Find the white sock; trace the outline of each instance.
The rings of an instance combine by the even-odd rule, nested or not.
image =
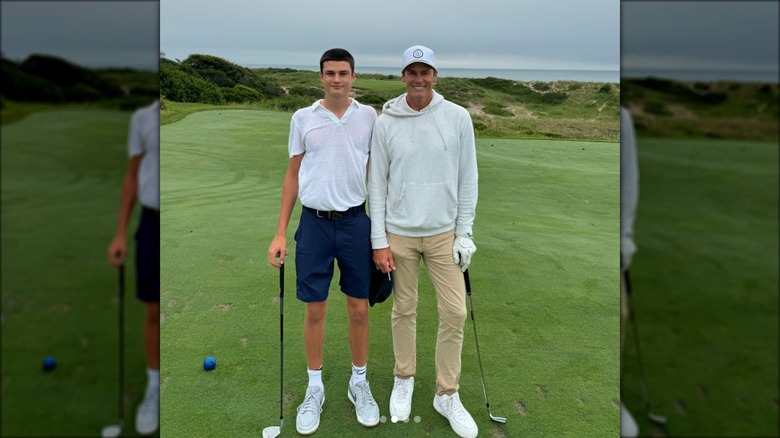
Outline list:
[[[147,369],[147,374],[148,378],[147,387],[147,392],[154,390],[159,390],[160,380],[160,369]]]
[[[366,373],[367,365],[361,366],[363,367],[358,367],[352,364],[352,371],[351,384],[354,385],[363,381],[366,381]]]
[[[324,385],[322,381],[322,368],[316,370],[307,370],[309,378],[309,386],[318,386],[324,390]]]

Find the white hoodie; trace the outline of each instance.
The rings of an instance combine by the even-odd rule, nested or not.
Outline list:
[[[446,100],[434,90],[432,102],[420,111],[414,110],[406,103],[406,93],[387,102],[375,123],[370,154],[368,191],[371,222],[371,239],[373,249],[388,248],[387,232],[409,237],[431,236],[455,229],[456,234],[471,234],[478,194],[477,187],[478,176],[473,126],[469,113],[464,108]]]

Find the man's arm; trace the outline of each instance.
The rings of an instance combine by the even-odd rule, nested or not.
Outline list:
[[[636,251],[636,246],[633,239],[633,227],[638,198],[638,167],[636,151],[636,140],[632,117],[627,108],[621,106],[620,111],[620,226],[621,265],[622,269],[628,269],[633,256]]]
[[[138,186],[138,171],[144,154],[139,154],[130,158],[123,182],[118,221],[116,231],[108,250],[109,263],[113,266],[118,268],[120,265],[124,264],[127,250],[127,228],[137,196]]]
[[[474,133],[473,126],[469,115],[465,114],[465,118],[462,124],[460,139],[460,151],[458,183],[458,207],[456,227],[456,235],[471,235],[474,220],[478,194],[478,174]]]
[[[375,127],[372,138],[371,154],[369,160],[368,185],[369,207],[369,213],[371,220],[371,240],[373,251],[373,260],[376,266],[384,273],[394,270],[395,266],[387,238],[385,223],[386,209],[386,201],[388,189],[389,161],[382,141],[384,137]]]
[[[298,176],[302,159],[305,153],[301,153],[290,158],[283,185],[282,192],[280,212],[276,234],[268,250],[268,256],[269,264],[278,268],[282,265],[287,254],[286,248],[287,246],[286,234],[289,223],[298,195],[299,183]]]

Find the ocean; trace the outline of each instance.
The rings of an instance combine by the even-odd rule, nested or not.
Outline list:
[[[521,81],[539,81],[544,82],[567,81],[610,83],[619,83],[620,77],[620,70],[553,70],[491,69],[451,68],[439,68],[438,72],[440,77],[479,78],[493,77]],[[362,67],[358,65],[355,69],[357,73],[370,73],[400,76],[399,68],[392,67]],[[289,68],[301,70],[317,70],[317,66],[267,65],[251,65],[244,65],[249,68]]]

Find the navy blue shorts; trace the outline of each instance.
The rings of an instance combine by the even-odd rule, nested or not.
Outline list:
[[[136,295],[139,300],[146,302],[159,302],[160,298],[160,228],[159,211],[145,207],[143,207],[138,228],[135,234],[136,246]]]
[[[320,217],[312,210],[304,207],[301,216],[298,228],[295,234],[296,246],[296,270],[297,298],[304,302],[321,302],[326,300],[334,271],[334,260],[337,261],[341,276],[339,283],[342,292],[351,297],[361,299],[367,299],[373,265],[370,238],[370,220],[365,211],[365,203],[360,206],[352,209],[357,211],[344,215],[339,219]]]

